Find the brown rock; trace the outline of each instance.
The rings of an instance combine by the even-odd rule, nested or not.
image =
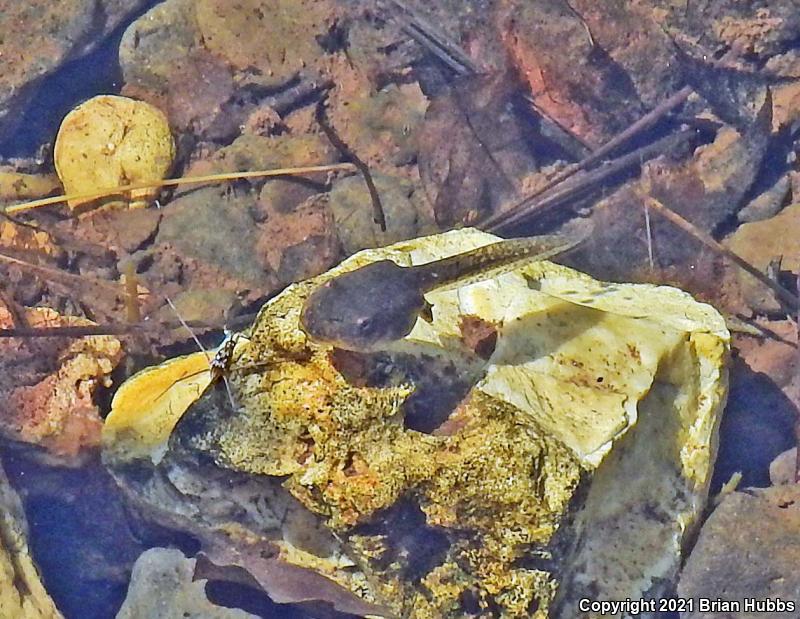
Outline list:
[[[713,513],[701,530],[697,543],[688,560],[681,576],[678,588],[678,597],[694,599],[694,611],[680,614],[683,619],[764,619],[778,617],[797,617],[797,608],[778,612],[756,608],[754,612],[747,612],[746,608],[701,611],[698,604],[700,597],[712,600],[739,601],[741,605],[745,599],[791,601],[797,606],[800,587],[800,573],[797,568],[800,557],[800,485],[757,489],[748,489],[728,495]]]
[[[337,83],[330,97],[329,119],[335,130],[348,147],[367,163],[385,173],[397,172],[394,168],[407,165],[413,161],[418,149],[417,141],[428,101],[417,84],[391,85],[373,94],[367,82],[356,79],[352,82]]]
[[[340,247],[332,217],[326,201],[312,197],[290,213],[270,212],[266,222],[260,229],[260,235],[257,246],[257,253],[262,259],[277,275],[280,282],[286,284],[302,280],[323,272],[335,264],[339,257]]]
[[[344,250],[348,255],[365,248],[377,247],[416,236],[419,230],[420,212],[418,206],[421,197],[411,182],[395,177],[381,175],[374,175],[374,181],[381,200],[381,205],[386,221],[387,230],[383,233],[374,220],[374,207],[364,179],[360,176],[351,176],[336,182],[330,193],[330,205],[336,229]]]
[[[200,0],[196,5],[196,17],[206,48],[238,70],[257,70],[272,78],[277,85],[283,83],[296,72],[313,64],[324,51],[318,41],[327,33],[335,21],[337,12],[335,5],[327,0],[245,0],[233,3],[225,0]]]
[[[609,50],[595,47],[593,39],[579,13],[564,0],[538,0],[534,2],[516,2],[507,0],[501,13],[500,31],[514,63],[529,86],[536,105],[545,113],[574,134],[590,144],[600,144],[622,129],[640,114],[641,103],[629,76],[609,57]],[[626,18],[618,25],[620,33],[634,29],[632,22],[638,21],[638,17],[627,11],[620,11],[618,16]],[[602,19],[607,4],[603,3],[601,12],[595,16]]]
[[[212,54],[203,46],[202,39],[194,14],[194,3],[188,0],[170,0],[156,6],[130,25],[124,34],[120,44],[119,57],[125,83],[125,93],[145,100],[164,109],[173,127],[180,132],[190,130],[201,133],[211,125],[234,90],[232,71],[224,61]]]
[[[800,245],[800,204],[794,204],[787,207],[774,217],[765,220],[744,224],[737,229],[725,243],[732,251],[757,268],[764,271],[773,259],[783,256],[781,270],[796,273],[800,270],[800,254],[797,249]],[[746,272],[740,271],[738,275],[743,292],[751,306],[762,311],[774,311],[781,308],[771,291]]]
[[[797,483],[797,446],[783,452],[771,462],[769,469],[770,479],[772,484],[776,486]]]
[[[215,287],[220,286],[233,290],[262,290],[270,285],[270,276],[256,256],[255,247],[258,236],[254,221],[248,211],[254,204],[254,198],[251,193],[237,192],[228,192],[223,188],[211,186],[188,192],[175,199],[163,211],[163,216],[155,242],[157,247],[169,246],[178,252],[187,268],[182,272],[189,277],[185,284],[190,286]]]
[[[469,224],[498,209],[517,195],[519,178],[537,169],[531,149],[538,136],[530,130],[530,124],[513,111],[519,85],[509,76],[477,77],[454,85],[449,92],[436,98],[428,108],[419,136],[419,174],[428,199],[433,208],[437,223],[444,229],[463,223]]]

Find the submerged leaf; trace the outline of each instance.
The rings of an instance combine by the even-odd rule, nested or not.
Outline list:
[[[367,602],[323,575],[312,570],[287,563],[279,557],[278,548],[266,540],[257,538],[247,542],[237,538],[235,543],[226,535],[217,533],[206,538],[195,575],[202,578],[224,580],[255,586],[264,590],[274,602],[282,604],[294,604],[310,602],[320,602],[340,612],[364,616],[391,617],[390,611],[385,607]]]
[[[444,228],[459,223],[467,223],[492,212],[509,197],[516,194],[518,179],[534,169],[535,161],[527,145],[530,141],[527,129],[516,115],[512,103],[514,84],[505,76],[481,76],[456,85],[449,93],[433,101],[428,110],[420,141],[419,168],[426,194],[433,205],[437,222]]]

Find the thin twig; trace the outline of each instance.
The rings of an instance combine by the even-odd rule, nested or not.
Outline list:
[[[84,275],[80,276],[58,269],[38,265],[28,262],[0,253],[0,261],[17,266],[23,270],[29,272],[36,274],[49,281],[73,286],[77,289],[84,290],[87,284],[97,286],[116,296],[120,296],[120,292],[116,284],[108,281]]]
[[[341,138],[329,123],[325,115],[326,98],[321,98],[316,107],[316,120],[328,139],[338,151],[354,165],[362,175],[367,186],[373,207],[373,222],[378,225],[383,233],[387,231],[385,215],[379,193],[367,164],[357,156]]]
[[[211,357],[209,353],[194,333],[194,331],[186,322],[182,317],[173,302],[169,297],[165,296],[165,300],[172,310],[183,328],[187,331],[199,349],[199,350],[203,352],[210,362],[211,361]]]
[[[652,127],[671,111],[680,105],[690,96],[693,91],[692,87],[686,86],[654,108],[631,125],[594,151],[588,156],[579,162],[567,166],[554,176],[543,186],[528,196],[529,199],[539,195],[565,180],[579,171],[587,169],[620,146],[634,137]]]
[[[653,241],[648,204],[645,201],[644,208],[645,223],[647,242],[648,254],[648,258],[650,270],[652,273],[654,270],[654,262]]]
[[[778,284],[757,268],[714,239],[713,237],[670,209],[654,198],[648,196],[644,198],[646,205],[692,236],[704,245],[713,251],[728,258],[773,291],[783,301],[793,308],[800,308],[800,298]]]
[[[355,167],[349,163],[340,163],[327,165],[287,168],[268,170],[224,173],[192,177],[184,177],[173,179],[165,179],[121,186],[88,193],[54,196],[9,206],[4,209],[6,214],[13,214],[30,210],[41,207],[73,200],[92,201],[132,191],[182,185],[210,183],[251,178],[256,178],[280,176],[303,175],[321,172],[344,170],[351,170]]]
[[[519,222],[545,210],[575,199],[579,195],[590,190],[599,184],[629,168],[641,165],[644,161],[669,151],[695,136],[694,129],[684,129],[624,155],[567,182],[562,183],[548,192],[534,197],[525,196],[503,211],[493,214],[480,223],[480,227],[488,231],[495,231]]]

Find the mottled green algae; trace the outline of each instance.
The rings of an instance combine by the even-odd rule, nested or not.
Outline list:
[[[523,417],[519,410],[478,391],[466,405],[462,416],[468,418],[467,426],[446,441],[437,455],[438,466],[433,476],[423,484],[421,506],[427,517],[428,524],[458,531],[471,531],[475,537],[470,543],[455,545],[449,559],[454,565],[469,566],[459,579],[472,590],[501,607],[506,617],[539,616],[531,612],[533,608],[546,609],[557,586],[546,571],[514,567],[526,556],[535,553],[550,559],[549,546],[578,484],[582,470],[576,458],[563,444],[541,431],[531,419]],[[452,583],[432,574],[427,585],[434,598],[450,590]]]

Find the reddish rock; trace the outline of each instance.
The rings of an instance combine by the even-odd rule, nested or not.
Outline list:
[[[0,340],[0,363],[4,368],[0,382],[0,392],[5,403],[0,416],[0,431],[7,437],[41,446],[55,455],[74,459],[83,449],[99,445],[102,422],[99,409],[92,400],[97,387],[110,385],[110,374],[122,357],[121,343],[116,338],[109,336],[94,336],[85,338],[69,339],[61,338],[25,340],[18,338],[7,338]],[[19,325],[19,318],[24,318],[31,327],[44,327],[92,324],[84,319],[59,316],[55,311],[44,308],[23,309],[16,320],[6,307],[0,307],[0,327],[7,328]]]
[[[610,50],[596,44],[585,21],[576,9],[564,0],[538,0],[530,3],[507,0],[502,6],[498,28],[515,65],[528,84],[537,107],[572,133],[592,145],[600,144],[632,122],[641,112],[641,102],[629,75],[610,58]],[[640,17],[622,9],[615,16],[624,20],[613,24],[618,36],[627,37],[627,32],[641,30]],[[592,18],[612,20],[605,13],[608,4],[604,3],[600,12],[592,12]],[[609,25],[606,34],[610,41],[613,37]]]
[[[261,228],[256,251],[261,258],[276,274],[281,284],[287,284],[305,279],[326,271],[338,261],[340,253],[339,241],[333,225],[333,218],[325,200],[312,197],[293,211],[289,213],[270,212],[266,222]]]

